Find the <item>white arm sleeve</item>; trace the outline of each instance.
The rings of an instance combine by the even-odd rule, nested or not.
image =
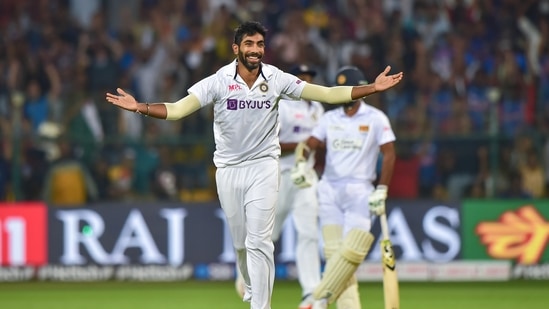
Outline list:
[[[201,107],[200,103],[198,99],[195,95],[191,93],[178,101],[174,103],[164,103],[167,111],[167,115],[166,120],[177,120],[182,118],[196,111]]]
[[[328,87],[312,84],[307,83],[304,88],[300,97],[304,99],[317,101],[325,103],[334,104],[346,103],[354,100],[351,95],[353,87],[351,86],[342,86]]]

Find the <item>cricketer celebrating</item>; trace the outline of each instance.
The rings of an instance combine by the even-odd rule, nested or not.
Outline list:
[[[216,147],[213,160],[216,167],[216,184],[221,207],[224,211],[237,255],[237,263],[246,283],[245,301],[250,302],[251,309],[270,309],[274,279],[274,247],[272,239],[275,209],[279,187],[279,158],[281,153],[279,139],[278,101],[283,97],[302,98],[336,104],[363,97],[388,89],[399,83],[403,77],[403,72],[388,76],[389,66],[377,78],[373,84],[353,87],[326,87],[307,83],[290,74],[284,72],[274,66],[263,63],[266,29],[259,22],[249,21],[241,24],[235,31],[232,49],[236,59],[213,74],[199,81],[188,89],[188,95],[174,103],[140,103],[122,89],[117,88],[117,94],[107,93],[105,100],[123,109],[159,119],[179,120],[205,106],[213,104],[214,115],[213,126]]]
[[[312,309],[323,309],[337,300],[337,309],[360,309],[361,305],[358,290],[358,284],[354,273],[367,254],[374,239],[370,232],[371,226],[371,214],[380,215],[384,213],[388,186],[393,173],[395,158],[394,142],[395,137],[388,118],[381,110],[365,104],[362,100],[353,100],[341,107],[325,113],[307,141],[296,148],[296,168],[303,171],[302,176],[295,174],[296,184],[301,184],[307,181],[304,159],[323,142],[326,144],[326,161],[324,171],[318,184],[319,214],[327,263],[321,282],[316,288],[313,294],[315,300]],[[342,67],[336,75],[336,85],[358,85],[366,82],[363,73],[355,67]],[[373,185],[376,180],[376,168],[380,151],[383,155],[381,172],[376,190]]]
[[[314,156],[310,156],[307,165],[308,178],[309,182],[307,188],[302,188],[295,185],[291,177],[295,161],[295,149],[298,144],[306,140],[310,135],[314,127],[324,112],[324,107],[318,101],[300,100],[292,100],[280,99],[279,104],[279,110],[280,128],[279,137],[281,149],[280,166],[280,186],[277,205],[275,212],[275,220],[272,238],[274,242],[279,240],[285,223],[288,218],[292,218],[297,234],[296,255],[295,259],[298,277],[302,290],[302,299],[298,307],[300,309],[309,309],[314,300],[311,294],[320,281],[320,265],[318,226],[318,203],[316,195],[316,185],[318,178],[314,168]],[[306,65],[297,65],[287,72],[308,83],[312,82],[317,72]],[[245,285],[241,274],[237,272],[236,288],[239,295],[243,295],[245,291]]]

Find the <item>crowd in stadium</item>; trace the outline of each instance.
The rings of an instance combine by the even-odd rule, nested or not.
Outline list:
[[[204,109],[181,121],[162,121],[119,110],[105,101],[105,93],[119,86],[134,94],[140,102],[172,102],[184,96],[188,87],[233,59],[231,46],[234,28],[243,20],[258,20],[269,29],[265,62],[286,70],[296,64],[308,64],[318,71],[315,82],[332,86],[335,72],[343,65],[356,65],[371,80],[389,64],[394,72],[404,71],[406,79],[385,94],[368,97],[367,102],[387,112],[396,134],[398,157],[389,198],[434,198],[444,200],[491,197],[542,198],[548,196],[549,166],[549,0],[477,0],[141,0],[112,1],[90,0],[1,0],[0,5],[0,200],[43,200],[53,204],[98,201],[180,200],[191,201],[216,199],[213,181],[211,110]],[[64,196],[58,187],[67,188],[69,197]]]

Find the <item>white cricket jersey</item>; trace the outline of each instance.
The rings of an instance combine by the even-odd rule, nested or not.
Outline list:
[[[362,102],[356,114],[350,117],[345,114],[343,108],[337,108],[326,112],[320,120],[318,125],[313,129],[312,136],[326,143],[326,161],[322,178],[331,181],[374,181],[376,177],[376,167],[380,146],[396,139],[388,118],[382,111]]]
[[[278,158],[280,156],[278,106],[278,101],[282,98],[299,99],[306,83],[295,76],[284,72],[274,66],[263,63],[260,70],[260,74],[253,86],[250,89],[236,71],[237,60],[221,68],[217,72],[194,84],[188,91],[198,98],[202,107],[214,103],[214,136],[216,147],[214,154],[214,164],[218,167],[234,165],[245,161],[268,157]]]
[[[280,131],[279,135],[280,143],[298,143],[305,140],[310,136],[313,129],[324,112],[324,108],[321,103],[314,101],[308,102],[304,100],[280,100],[279,105]],[[280,157],[280,167],[282,171],[291,169],[295,164],[295,156],[293,153]],[[309,161],[310,168],[314,166],[314,156],[310,156]]]

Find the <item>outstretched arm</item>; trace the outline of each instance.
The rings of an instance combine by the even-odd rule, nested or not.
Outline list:
[[[368,96],[377,92],[381,92],[393,87],[401,81],[403,77],[403,72],[391,75],[387,75],[391,68],[390,66],[387,66],[384,71],[377,76],[374,83],[365,85],[355,86],[342,86],[328,87],[312,84],[307,84],[303,90],[301,97],[308,100],[314,100],[326,103],[333,104],[345,103]]]
[[[190,94],[174,103],[140,103],[131,95],[127,93],[121,88],[117,88],[118,94],[106,93],[106,99],[107,101],[123,109],[156,118],[170,120],[175,120],[180,119],[201,108],[199,101],[194,94]]]

